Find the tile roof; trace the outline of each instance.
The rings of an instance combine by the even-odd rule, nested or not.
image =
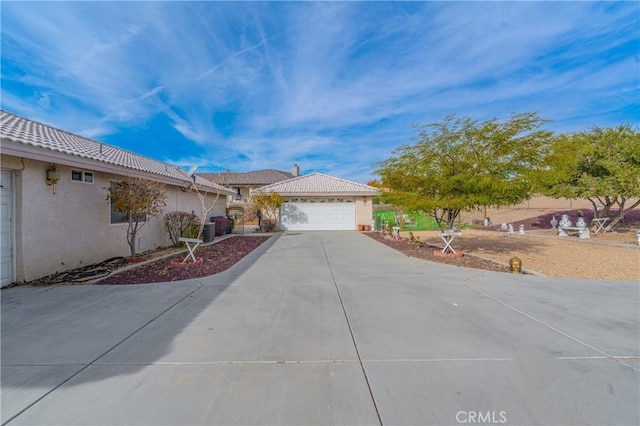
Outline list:
[[[198,175],[216,183],[224,185],[261,185],[259,186],[267,185],[283,181],[295,177],[292,173],[282,171],[273,169],[268,169],[266,170],[248,172],[232,172],[210,173],[198,173]]]
[[[297,177],[281,182],[253,190],[257,192],[269,192],[274,191],[284,196],[292,195],[376,195],[380,192],[376,188],[351,181],[319,173],[313,173],[313,174]]]
[[[191,181],[186,173],[177,167],[100,142],[96,141],[34,121],[0,110],[0,134],[2,139],[25,145],[111,165],[179,180],[185,182]],[[201,177],[197,177],[197,184],[221,190],[225,193],[233,194],[233,192]]]

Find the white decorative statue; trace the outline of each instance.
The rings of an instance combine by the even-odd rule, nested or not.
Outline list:
[[[572,225],[572,223],[568,216],[568,214],[563,214],[559,223],[559,226],[564,227],[571,227]]]

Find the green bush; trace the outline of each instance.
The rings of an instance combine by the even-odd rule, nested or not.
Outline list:
[[[163,218],[164,224],[164,230],[169,233],[170,238],[174,246],[180,246],[179,237],[190,238],[197,238],[199,229],[199,219],[194,213],[181,212],[177,211],[165,214]]]

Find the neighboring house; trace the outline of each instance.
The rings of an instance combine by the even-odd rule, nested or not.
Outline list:
[[[232,202],[247,201],[252,190],[268,185],[284,181],[299,176],[300,172],[298,165],[293,165],[291,173],[279,170],[271,169],[249,172],[232,172],[210,173],[198,173],[199,176],[226,187],[231,188],[235,191],[235,195],[228,200]]]
[[[142,178],[163,183],[167,197],[164,212],[180,211],[193,212],[200,217],[203,209],[197,195],[185,190],[191,182],[187,174],[176,167],[0,110],[1,160],[1,243],[2,255],[0,267],[1,285],[32,280],[52,273],[98,262],[116,256],[125,256],[130,253],[126,238],[126,218],[114,211],[106,200],[107,188],[111,183],[128,178]],[[138,251],[171,245],[170,239],[164,230],[162,217],[150,218],[138,233]],[[225,215],[227,197],[233,191],[199,177],[195,177],[201,191],[208,193],[208,203],[216,203],[209,216]]]
[[[253,191],[267,193],[274,191],[283,196],[285,200],[280,212],[280,230],[358,230],[358,225],[370,225],[372,220],[373,212],[372,198],[379,194],[379,190],[369,186],[319,173],[312,174],[298,177],[260,188]]]

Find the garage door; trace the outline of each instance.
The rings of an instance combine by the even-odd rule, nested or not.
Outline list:
[[[289,202],[282,205],[281,216],[281,229],[286,230],[356,230],[355,217],[355,203],[351,202],[305,202],[301,203],[293,202]]]

